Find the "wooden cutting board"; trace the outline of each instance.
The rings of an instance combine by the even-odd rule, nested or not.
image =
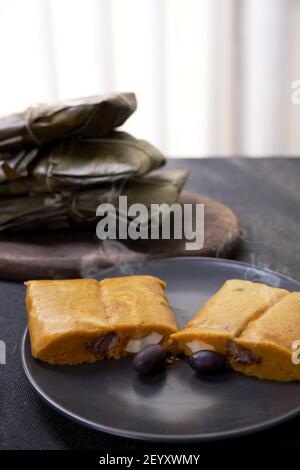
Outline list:
[[[102,269],[115,265],[161,257],[180,256],[210,256],[225,257],[238,246],[240,229],[238,218],[232,210],[223,204],[205,196],[190,192],[183,191],[180,198],[180,203],[198,203],[205,204],[205,234],[204,247],[200,250],[186,251],[185,246],[186,240],[140,240],[123,243],[109,240],[104,242],[99,241],[96,237],[95,231],[76,231],[72,229],[59,232],[54,231],[45,233],[40,232],[7,234],[0,235],[0,279],[17,280],[86,277],[94,275]]]

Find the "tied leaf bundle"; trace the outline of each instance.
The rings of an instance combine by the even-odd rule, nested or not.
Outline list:
[[[126,133],[115,131],[105,138],[97,139],[78,139],[39,148],[34,164],[25,177],[3,181],[0,185],[0,196],[25,194],[31,192],[55,192],[65,190],[73,190],[115,181],[126,178],[141,176],[163,165],[165,160],[162,154],[146,141],[136,139]]]
[[[136,100],[133,93],[104,97],[93,97],[50,105],[33,107],[24,112],[0,119],[0,230],[44,228],[58,229],[74,226],[95,226],[97,206],[105,201],[117,206],[118,195],[127,195],[129,204],[142,203],[148,206],[152,203],[163,203],[172,204],[177,201],[187,176],[185,170],[163,171],[154,171],[165,163],[165,157],[147,141],[137,139],[127,133],[114,130],[119,126],[136,110]]]
[[[129,205],[136,203],[144,204],[150,212],[150,204],[173,204],[177,199],[182,187],[186,180],[188,173],[184,170],[168,170],[154,172],[141,178],[124,181],[113,185],[109,184],[96,188],[64,193],[49,194],[47,193],[35,194],[28,198],[20,197],[4,198],[0,199],[0,230],[15,229],[30,229],[35,228],[60,229],[77,226],[85,226],[94,227],[97,221],[96,212],[97,207],[103,203],[109,203],[118,208],[118,196],[127,196]],[[27,203],[30,198],[30,204]]]
[[[20,149],[33,147],[77,137],[97,138],[106,136],[115,128],[121,126],[136,109],[137,105],[134,93],[125,93],[123,94],[104,96],[101,95],[84,98],[62,101],[56,104],[31,106],[23,112],[7,116],[0,119],[0,151],[10,150],[11,151]]]
[[[39,155],[38,147],[51,143],[78,138],[99,138],[107,136],[117,127],[123,124],[135,110],[137,105],[135,95],[130,93],[107,96],[96,96],[59,102],[58,104],[32,106],[23,112],[4,117],[0,121],[0,165],[2,169],[0,176],[0,182],[6,179],[13,179],[27,174],[29,165]]]

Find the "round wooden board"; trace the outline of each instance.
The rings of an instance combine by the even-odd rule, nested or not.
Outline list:
[[[140,240],[123,243],[110,240],[103,242],[99,241],[96,237],[95,231],[76,231],[72,230],[57,232],[53,231],[45,233],[34,232],[2,234],[0,238],[0,279],[17,280],[63,278],[86,277],[91,276],[105,268],[118,264],[140,261],[153,258],[176,256],[210,256],[225,257],[238,245],[240,230],[238,218],[230,208],[210,198],[195,193],[183,191],[179,200],[183,204],[192,204],[199,203],[205,205],[205,233],[204,247],[200,250],[185,250],[186,240]]]

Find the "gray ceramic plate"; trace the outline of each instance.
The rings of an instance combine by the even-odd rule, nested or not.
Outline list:
[[[235,436],[268,428],[296,415],[300,410],[300,383],[281,383],[262,381],[232,372],[206,379],[197,376],[184,359],[168,367],[165,373],[144,379],[138,378],[131,366],[131,359],[111,360],[77,366],[50,366],[32,358],[28,336],[25,332],[22,344],[23,367],[29,380],[38,393],[53,407],[67,416],[95,429],[123,436],[139,439],[161,441],[200,441]],[[259,281],[291,290],[300,290],[300,284],[281,275],[238,262],[206,258],[172,258],[118,267],[104,271],[99,278],[133,274],[151,274],[168,281],[167,296],[181,326],[189,319],[207,298],[220,288],[224,281],[230,278],[238,278]]]

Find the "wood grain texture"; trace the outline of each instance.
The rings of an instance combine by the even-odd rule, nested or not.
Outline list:
[[[197,193],[184,191],[181,195],[180,202],[186,204],[201,203],[205,205],[205,236],[204,247],[200,250],[186,251],[185,246],[186,240],[140,240],[123,243],[109,240],[104,242],[99,241],[96,237],[95,231],[77,231],[71,230],[59,232],[46,232],[5,234],[0,236],[0,278],[10,280],[47,279],[86,277],[91,276],[103,269],[114,265],[160,257],[181,256],[214,256],[223,257],[227,256],[237,247],[239,240],[239,222],[237,216],[230,208],[215,200]]]

